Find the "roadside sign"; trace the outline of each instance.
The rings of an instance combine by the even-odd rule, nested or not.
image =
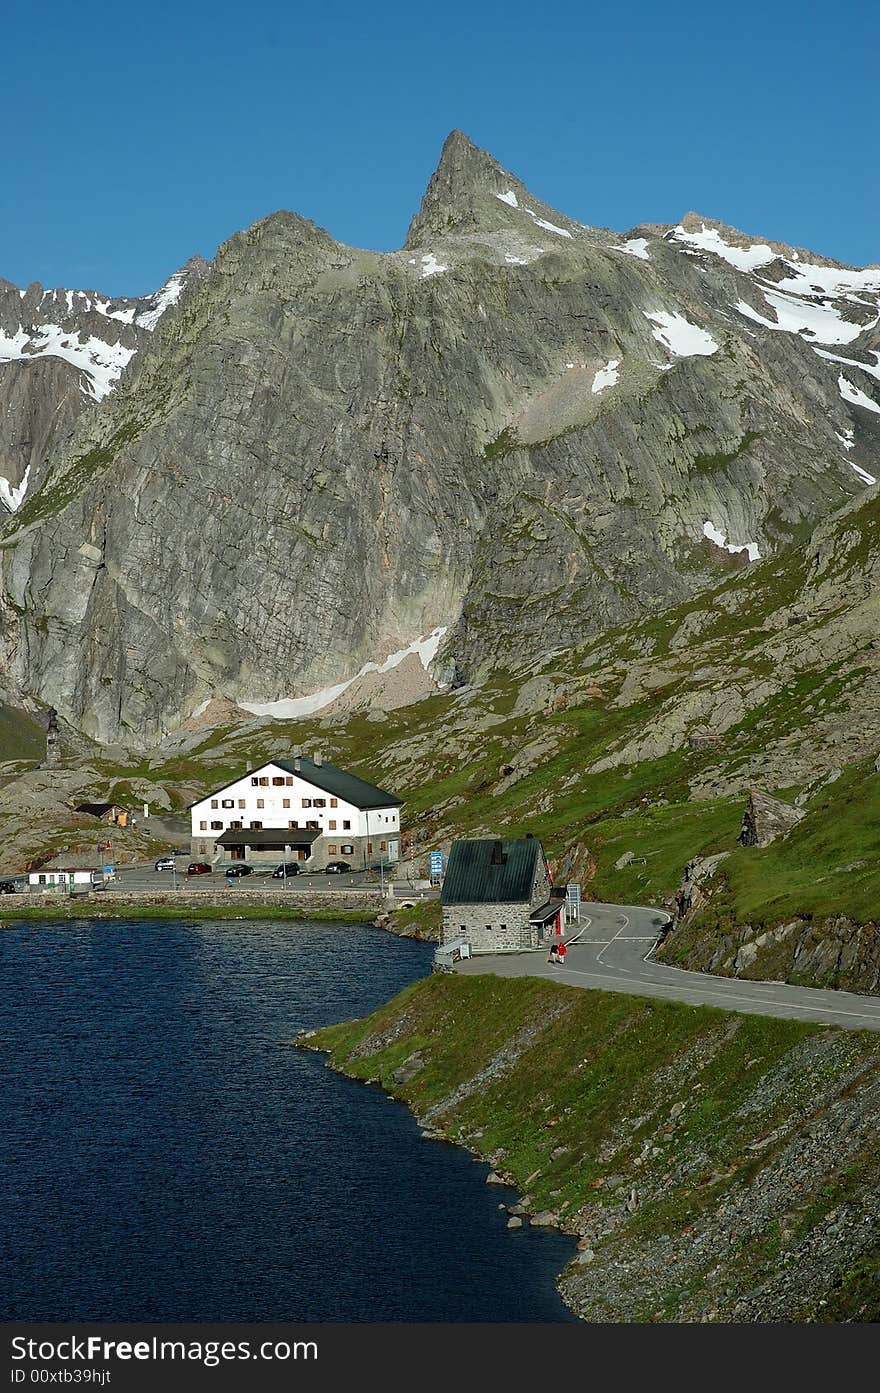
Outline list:
[[[569,884],[566,889],[566,917],[568,921],[575,921],[579,920],[579,915],[581,899],[581,888],[580,884]]]
[[[440,850],[430,852],[430,872],[431,876],[438,876],[442,875],[443,869],[443,852]]]

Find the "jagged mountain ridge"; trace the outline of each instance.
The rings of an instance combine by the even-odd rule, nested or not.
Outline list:
[[[771,551],[866,487],[877,461],[880,276],[748,238],[693,215],[675,228],[642,227],[625,236],[580,225],[541,203],[487,154],[453,132],[401,252],[383,254],[351,250],[296,214],[277,213],[221,246],[212,269],[164,318],[155,340],[133,360],[116,391],[55,456],[45,482],[8,525],[2,542],[3,636],[9,689],[51,700],[68,719],[98,738],[148,742],[215,695],[264,703],[330,686],[440,626],[447,631],[434,671],[457,683],[523,649],[544,653],[683,598],[751,556]]]
[[[0,510],[15,512],[27,494],[39,488],[45,465],[55,447],[68,436],[81,413],[111,393],[126,366],[168,307],[176,302],[190,279],[205,272],[208,264],[196,256],[169,278],[158,291],[146,296],[109,298],[90,290],[46,289],[36,281],[23,289],[0,279]]]

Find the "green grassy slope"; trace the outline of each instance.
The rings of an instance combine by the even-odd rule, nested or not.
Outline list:
[[[875,1036],[566,987],[536,979],[460,978],[440,975],[415,984],[366,1020],[328,1027],[306,1043],[329,1051],[332,1064],[355,1077],[377,1081],[411,1106],[422,1122],[490,1159],[528,1197],[529,1212],[551,1211],[573,1233],[584,1234],[595,1257],[587,1267],[570,1268],[563,1286],[567,1299],[588,1319],[660,1320],[821,1318],[826,1292],[834,1292],[836,1319],[877,1319],[879,1287],[864,1282],[865,1269],[876,1273],[877,1220],[837,1233],[832,1222],[843,1210],[874,1215],[880,1186],[880,1119],[870,1108],[880,1082],[880,1040]],[[812,1253],[810,1285],[800,1281],[800,1254]],[[859,1125],[845,1131],[851,1113]]]

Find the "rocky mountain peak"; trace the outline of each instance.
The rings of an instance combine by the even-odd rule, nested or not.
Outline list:
[[[544,205],[532,197],[523,183],[498,163],[492,155],[478,147],[461,130],[453,130],[445,141],[438,165],[428,185],[419,210],[412,220],[404,248],[420,247],[433,237],[482,231],[495,231],[507,225],[510,208],[516,208],[525,202],[544,211]]]

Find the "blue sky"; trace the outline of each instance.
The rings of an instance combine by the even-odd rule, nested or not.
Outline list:
[[[400,246],[448,131],[458,126],[548,202],[580,221],[625,230],[640,221],[675,221],[689,209],[856,264],[880,261],[875,65],[880,45],[880,7],[872,0],[775,0],[611,2],[456,0],[425,7],[382,0],[307,5],[276,0],[142,0],[141,4],[45,2],[3,7],[5,129],[0,174],[0,275],[15,282],[99,288],[108,294],[147,293],[195,251],[211,257],[219,241],[277,208],[288,207],[314,219],[340,240],[379,250]]]

